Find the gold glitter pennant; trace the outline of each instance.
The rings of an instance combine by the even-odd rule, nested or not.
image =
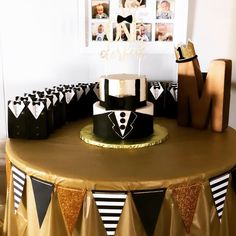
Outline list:
[[[6,180],[7,186],[8,192],[10,187],[10,182],[11,168],[11,163],[8,158],[5,158],[5,162],[6,174]]]
[[[179,211],[185,227],[187,233],[190,233],[190,227],[191,227],[195,211],[199,195],[201,188],[201,183],[195,183],[193,184],[183,184],[179,185],[173,189],[173,195],[176,202],[178,206]]]
[[[81,209],[86,191],[85,189],[74,189],[66,188],[61,186],[57,186],[57,192],[59,203],[63,216],[64,220],[66,224],[69,235],[72,235],[74,228],[76,222]]]

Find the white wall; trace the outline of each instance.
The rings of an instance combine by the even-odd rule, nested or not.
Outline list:
[[[17,95],[21,95],[25,92],[30,92],[34,89],[41,89],[61,83],[73,83],[91,81],[96,81],[100,75],[104,73],[104,62],[100,59],[98,54],[88,54],[81,52],[80,37],[80,24],[82,20],[78,14],[78,3],[83,0],[0,0],[0,30],[1,42],[0,53],[2,57],[3,72],[6,91],[6,100],[10,99]],[[188,36],[194,41],[196,50],[199,56],[199,60],[203,70],[206,70],[210,60],[221,57],[229,58],[233,59],[233,85],[234,89],[232,94],[230,116],[230,125],[236,128],[236,111],[232,104],[235,100],[236,74],[234,64],[236,57],[236,34],[235,30],[236,26],[236,5],[235,0],[227,0],[227,4],[222,4],[222,0],[189,0],[189,17]],[[173,55],[156,55],[145,56],[140,70],[152,80],[176,80],[176,65]],[[0,137],[5,136],[5,131],[1,121],[2,117],[0,115]],[[129,65],[135,73],[136,66],[131,63]],[[0,102],[2,105],[2,96],[0,91]]]
[[[6,119],[4,109],[5,111],[5,99],[3,78],[3,74],[2,65],[3,65],[2,60],[2,56],[0,53],[0,146],[2,141],[6,135],[6,128],[5,130],[6,124]],[[0,42],[0,50],[1,48],[1,40]]]
[[[232,127],[236,128],[236,59],[236,0],[228,0],[224,1],[220,0],[189,0],[189,19],[188,34],[195,44],[195,48],[199,57],[199,61],[202,69],[202,71],[207,71],[208,66],[210,61],[214,59],[220,58],[224,58],[231,59],[233,64],[232,76],[232,80],[231,101],[229,123]]]

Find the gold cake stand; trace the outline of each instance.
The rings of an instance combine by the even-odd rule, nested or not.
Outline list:
[[[93,126],[94,125],[90,124],[82,128],[80,132],[80,138],[85,142],[89,144],[106,148],[123,149],[132,149],[148,147],[163,143],[164,142],[168,139],[168,132],[166,128],[157,124],[154,124],[154,130],[153,134],[149,137],[144,139],[130,140],[108,141],[104,139],[97,137],[93,132]]]

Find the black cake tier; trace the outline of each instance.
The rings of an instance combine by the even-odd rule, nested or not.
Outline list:
[[[153,133],[153,114],[152,116],[153,108],[153,104],[148,102],[147,101],[147,105],[135,111],[121,110],[112,110],[108,111],[104,108],[99,105],[99,102],[94,104],[93,126],[93,130],[94,134],[101,138],[109,140],[121,140],[140,139],[145,138],[149,136]]]

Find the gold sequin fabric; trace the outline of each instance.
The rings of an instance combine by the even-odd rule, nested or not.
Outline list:
[[[72,189],[59,186],[57,186],[57,193],[60,206],[63,216],[65,222],[70,235],[72,235],[74,228],[76,222],[81,209],[86,191],[83,189]]]
[[[10,186],[10,182],[11,168],[11,163],[7,157],[5,161],[6,169],[6,176],[7,188],[9,191]]]
[[[183,184],[179,185],[173,189],[173,195],[177,204],[179,211],[185,227],[187,233],[191,232],[190,231],[190,227],[191,227],[195,211],[199,195],[201,188],[201,183],[195,183],[193,184]]]

